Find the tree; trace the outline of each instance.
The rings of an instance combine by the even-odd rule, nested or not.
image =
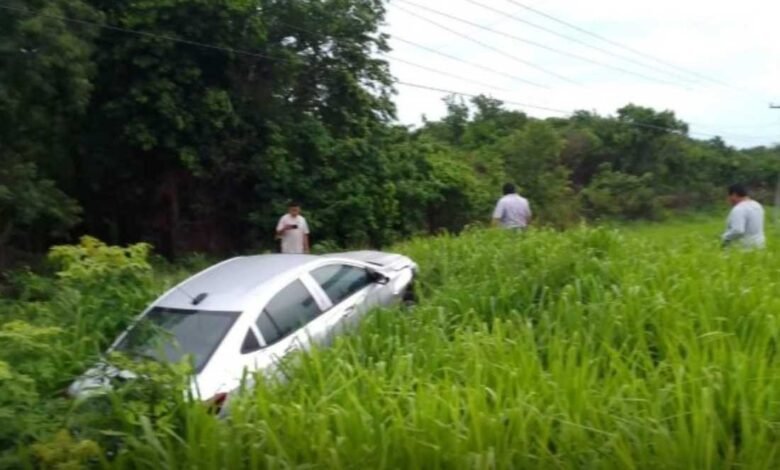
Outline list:
[[[747,182],[763,198],[776,186],[779,149],[761,148],[740,152],[720,140],[700,141],[689,138],[687,125],[670,112],[630,105],[621,108],[613,118],[579,110],[572,117],[541,120],[505,108],[499,100],[486,96],[445,98],[446,116],[415,131],[393,124],[392,77],[380,53],[388,50],[387,37],[379,30],[385,14],[383,0],[158,0],[11,0],[12,11],[0,16],[0,251],[12,246],[37,251],[65,234],[90,233],[115,244],[146,240],[171,257],[186,250],[219,253],[269,249],[273,242],[273,226],[289,199],[301,200],[311,223],[314,241],[354,246],[381,246],[418,232],[457,231],[475,221],[486,220],[504,181],[514,180],[533,203],[540,221],[563,227],[580,216],[653,217],[663,208],[701,207],[721,198],[722,187],[733,181]]]
[[[0,259],[6,256],[7,244],[17,238],[24,241],[28,248],[39,248],[53,235],[61,235],[78,222],[78,205],[59,188],[66,188],[73,171],[69,151],[78,128],[77,123],[85,110],[92,91],[90,80],[94,71],[90,61],[92,29],[75,26],[60,19],[63,15],[97,21],[99,16],[83,2],[56,0],[51,2],[33,1],[13,3],[20,10],[7,10],[0,17]]]
[[[480,94],[471,101],[476,110],[472,121],[464,133],[462,141],[464,149],[481,150],[494,145],[501,140],[524,127],[528,121],[528,117],[522,112],[504,110],[502,102]]]
[[[45,236],[60,236],[77,222],[80,209],[76,202],[58,189],[54,181],[41,177],[34,163],[22,162],[5,155],[0,161],[0,269],[5,268],[8,262],[8,245],[15,237],[24,234],[28,237],[36,233],[41,233]]]
[[[252,218],[261,234],[275,223],[279,210],[269,210],[269,203],[279,209],[287,198],[300,199],[310,211],[315,239],[333,239],[342,243],[361,244],[382,243],[392,238],[392,227],[398,224],[397,208],[387,148],[392,145],[394,132],[387,125],[395,110],[389,96],[391,80],[386,62],[375,58],[375,52],[387,50],[386,36],[378,31],[384,14],[383,2],[376,0],[330,0],[323,2],[269,2],[264,14],[271,38],[277,38],[297,60],[285,70],[290,74],[285,84],[276,82],[274,86],[288,86],[281,99],[268,101],[274,107],[264,114],[248,110],[248,119],[254,128],[272,130],[267,144],[259,146],[249,169],[255,179]]]
[[[539,209],[537,213],[542,214],[542,218],[558,225],[565,225],[576,219],[576,207],[570,182],[570,170],[563,165],[561,154],[565,144],[563,139],[550,124],[542,121],[534,121],[508,138],[503,147],[507,176],[519,185],[520,190],[529,198],[533,206]]]
[[[429,121],[424,118],[424,126],[421,133],[440,142],[455,146],[460,145],[469,123],[470,110],[461,97],[455,95],[451,95],[444,98],[447,111],[446,115],[440,121],[436,122]]]
[[[205,239],[224,239],[222,250],[246,247],[259,239],[267,240],[279,211],[290,197],[300,199],[312,212],[316,235],[343,239],[346,227],[361,215],[368,218],[366,237],[384,231],[372,209],[385,206],[383,172],[381,132],[394,110],[388,96],[390,80],[386,63],[374,57],[375,52],[386,48],[385,38],[377,29],[385,11],[380,0],[329,0],[321,2],[278,2],[270,0],[209,0],[145,2],[92,0],[112,24],[157,35],[134,36],[106,30],[101,38],[106,45],[97,56],[100,72],[80,161],[83,170],[80,199],[88,204],[89,226],[94,233],[117,233],[114,242],[147,238],[171,255],[188,245],[200,231]],[[216,50],[168,40],[158,36],[175,37],[224,48]],[[139,218],[127,220],[126,213],[136,214]],[[189,244],[189,248],[219,249]],[[331,221],[318,227],[318,218]]]
[[[652,175],[648,174],[637,176],[612,170],[609,163],[601,164],[598,172],[591,185],[584,189],[581,194],[586,212],[591,218],[615,218],[632,219],[647,218],[652,219],[660,216],[660,206],[654,191],[651,186]]]
[[[629,105],[618,110],[618,116],[616,122],[619,126],[612,134],[611,144],[618,153],[616,160],[612,162],[615,168],[620,171],[635,175],[642,175],[646,173],[652,173],[658,175],[669,175],[669,164],[674,164],[678,156],[679,145],[687,135],[688,125],[677,119],[672,111],[658,112],[649,108]]]

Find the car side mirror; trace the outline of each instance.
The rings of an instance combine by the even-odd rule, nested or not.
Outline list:
[[[389,278],[383,274],[375,270],[367,269],[367,274],[369,279],[374,283],[385,285],[389,282]]]

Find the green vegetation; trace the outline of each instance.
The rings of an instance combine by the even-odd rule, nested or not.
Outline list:
[[[660,219],[672,210],[701,208],[722,199],[724,186],[736,181],[750,185],[763,200],[780,174],[780,148],[733,149],[717,138],[705,142],[688,137],[688,126],[672,113],[628,104],[610,118],[583,111],[565,119],[538,119],[504,108],[501,102],[481,95],[467,103],[453,96],[446,100],[447,116],[413,130],[395,124],[390,71],[382,53],[389,47],[381,29],[385,4],[382,0],[273,1],[269,0],[120,0],[7,0],[0,21],[0,267],[23,264],[30,253],[41,254],[53,243],[71,242],[86,233],[116,245],[147,241],[169,258],[192,252],[221,254],[273,248],[272,230],[288,199],[301,199],[313,230],[313,241],[328,246],[386,246],[419,233],[457,232],[475,221],[486,219],[505,180],[517,182],[544,222],[561,228],[578,224],[581,219]],[[150,34],[131,34],[115,28]]]
[[[742,182],[766,203],[780,175],[780,147],[735,150],[720,139],[696,140],[674,113],[628,104],[609,117],[581,111],[568,118],[536,119],[486,96],[445,99],[447,115],[413,130],[394,122],[393,81],[384,57],[384,0],[5,0],[0,21],[0,468],[286,468],[303,465],[347,468],[777,468],[780,425],[778,401],[778,249],[758,253],[722,252],[716,242],[722,221],[699,215],[657,224],[674,213],[698,213],[720,203],[727,183]],[[185,400],[185,366],[134,363],[141,377],[102,399],[73,404],[61,394],[148,302],[177,280],[230,253],[272,250],[272,228],[290,198],[301,200],[312,227],[315,252],[348,247],[393,246],[421,263],[423,300],[414,313],[376,312],[355,334],[291,363],[287,383],[261,383],[236,405],[230,420],[216,421],[206,405]],[[505,181],[513,181],[531,201],[538,229],[522,236],[481,230]]]
[[[129,250],[130,257],[88,239],[80,247],[58,248],[51,253],[60,270],[56,280],[27,275],[16,301],[7,303],[18,320],[4,324],[0,387],[4,456],[9,465],[20,460],[50,469],[67,463],[129,468],[282,468],[301,465],[334,468],[776,468],[780,460],[777,342],[780,338],[777,270],[780,254],[773,242],[765,253],[721,252],[713,219],[618,229],[581,227],[562,233],[541,229],[522,235],[473,229],[461,235],[416,240],[395,247],[418,260],[422,268],[422,301],[414,312],[384,311],[372,314],[358,332],[289,364],[288,382],[260,383],[233,406],[230,419],[217,421],[204,405],[182,401],[182,370],[150,364],[156,379],[137,384],[113,398],[116,402],[74,407],[54,394],[162,286],[155,285],[143,245]]]

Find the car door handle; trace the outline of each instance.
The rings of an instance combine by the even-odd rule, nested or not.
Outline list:
[[[355,310],[355,306],[351,306],[344,309],[344,316],[347,317],[349,317]]]

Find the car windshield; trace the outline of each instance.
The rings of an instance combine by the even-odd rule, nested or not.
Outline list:
[[[187,355],[191,356],[196,372],[200,372],[204,367],[239,315],[239,312],[225,312],[158,308],[153,309],[138,322],[119,343],[115,349],[133,356],[140,356],[168,362],[179,362]]]

